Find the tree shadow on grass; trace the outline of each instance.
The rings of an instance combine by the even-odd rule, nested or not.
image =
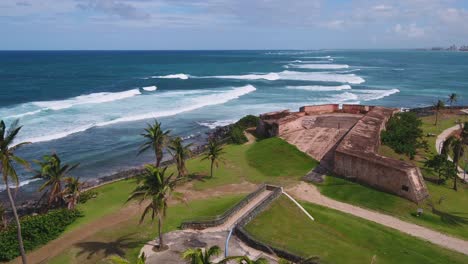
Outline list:
[[[468,217],[462,215],[466,215],[466,213],[459,213],[455,212],[451,213],[441,211],[436,209],[437,208],[432,208],[432,213],[436,215],[440,216],[442,222],[452,225],[457,226],[468,225]]]
[[[134,234],[130,234],[123,236],[114,241],[108,242],[94,241],[80,242],[75,244],[76,247],[80,248],[80,250],[77,254],[77,256],[81,256],[87,254],[86,258],[90,259],[94,256],[103,255],[104,257],[108,257],[112,255],[116,255],[123,256],[125,255],[125,249],[135,248],[139,246],[142,246],[142,242],[135,239],[135,238],[130,237]]]
[[[206,182],[206,180],[210,178],[208,175],[197,173],[192,173],[187,176],[189,182],[190,181],[195,181]]]

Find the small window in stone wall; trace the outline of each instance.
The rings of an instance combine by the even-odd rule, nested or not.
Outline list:
[[[405,185],[402,185],[402,190],[407,191],[409,191],[409,187]]]

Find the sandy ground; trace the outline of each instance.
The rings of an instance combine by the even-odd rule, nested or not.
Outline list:
[[[334,200],[324,196],[319,192],[315,186],[304,182],[285,190],[297,199],[317,204],[369,220],[380,224],[400,231],[407,234],[433,243],[434,244],[468,255],[468,241],[452,237],[430,229],[414,224],[406,222],[394,217],[359,207]]]

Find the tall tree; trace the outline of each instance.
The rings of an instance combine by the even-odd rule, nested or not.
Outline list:
[[[191,143],[184,146],[182,142],[184,141],[179,137],[176,137],[170,141],[170,143],[168,146],[169,151],[173,157],[176,163],[176,165],[178,172],[178,177],[183,177],[187,176],[187,170],[185,164],[185,160],[190,157],[191,153],[191,149],[190,148],[194,145]]]
[[[453,173],[454,182],[453,189],[457,191],[458,170],[458,164],[460,159],[464,154],[464,147],[462,138],[460,138],[453,136],[449,136],[443,144],[443,153],[447,153],[447,154],[451,152],[453,153],[453,168],[455,171],[455,173]]]
[[[162,232],[163,222],[165,218],[168,207],[168,201],[173,194],[173,192],[179,179],[173,177],[173,173],[167,176],[165,174],[167,167],[161,169],[151,165],[147,165],[144,173],[138,180],[138,185],[131,194],[128,200],[135,199],[140,199],[140,204],[149,198],[150,202],[145,208],[140,219],[140,225],[143,221],[147,214],[151,212],[151,218],[153,222],[156,215],[158,219],[159,249],[164,249],[163,235]]]
[[[23,242],[21,230],[21,226],[17,212],[13,196],[12,195],[9,184],[9,180],[12,180],[19,188],[19,179],[15,168],[14,163],[21,165],[25,167],[29,167],[29,164],[23,159],[15,155],[15,151],[30,142],[25,142],[14,144],[14,141],[21,129],[17,120],[12,123],[8,130],[3,120],[0,120],[0,170],[2,173],[3,182],[4,182],[9,200],[13,213],[17,228],[17,235],[19,247],[23,263],[27,263],[26,255]]]
[[[425,161],[424,166],[432,169],[437,172],[438,176],[438,183],[439,185],[442,181],[441,177],[442,175],[443,170],[445,167],[451,163],[447,160],[447,156],[442,154],[437,154],[439,155],[435,155],[430,159]]]
[[[443,109],[445,108],[445,104],[442,100],[438,100],[433,106],[434,110],[435,110],[436,114],[435,124],[433,125],[437,126],[438,122],[439,112]]]
[[[218,167],[218,163],[221,159],[221,157],[224,153],[223,149],[220,143],[215,139],[213,138],[208,141],[207,150],[203,158],[203,160],[210,160],[211,164],[210,165],[210,176],[212,179],[213,175],[213,168],[214,166]]]
[[[148,150],[148,149],[152,149],[154,152],[156,160],[156,167],[159,167],[161,162],[163,158],[163,150],[166,144],[170,134],[170,130],[163,131],[161,124],[155,119],[153,124],[147,124],[147,128],[144,129],[145,132],[141,134],[145,139],[145,141],[140,147],[138,154],[140,154]]]
[[[7,227],[7,226],[6,209],[3,204],[4,203],[0,202],[0,219],[2,223],[3,228],[6,229]]]
[[[217,246],[213,246],[208,249],[194,248],[190,248],[184,251],[182,254],[183,259],[190,261],[190,264],[215,264],[211,260],[212,257],[217,256],[221,253],[221,249]]]
[[[62,184],[64,180],[68,177],[70,177],[69,173],[80,164],[68,165],[70,164],[63,164],[60,158],[57,154],[53,153],[52,155],[45,155],[41,161],[35,160],[35,163],[41,167],[37,172],[34,178],[41,178],[47,180],[44,184],[40,186],[39,191],[41,192],[47,188],[47,190],[44,194],[48,194],[48,206],[57,205],[63,204],[64,201],[63,196]]]
[[[67,203],[67,205],[68,209],[73,210],[75,209],[80,197],[83,185],[83,181],[82,183],[79,179],[80,178],[68,177],[64,180],[65,182],[65,187],[63,191],[64,198]]]
[[[451,108],[455,102],[456,103],[458,99],[458,95],[456,93],[452,93],[450,94],[449,95],[447,101],[450,105]]]

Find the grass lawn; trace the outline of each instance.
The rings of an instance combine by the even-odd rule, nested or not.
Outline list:
[[[150,218],[140,225],[138,223],[139,215],[135,215],[132,219],[111,228],[105,229],[80,242],[65,252],[50,260],[48,263],[108,263],[103,260],[109,256],[115,254],[123,255],[133,263],[136,259],[140,250],[145,243],[155,238],[157,234],[156,226],[157,222],[151,223]],[[192,201],[185,205],[181,204],[170,207],[165,221],[164,232],[176,230],[182,222],[189,219],[219,215],[242,199],[246,195],[231,195],[229,196],[219,197],[202,200]]]
[[[376,263],[468,263],[468,256],[448,250],[369,221],[317,205],[302,203],[306,210],[317,220],[312,222],[289,200],[283,196],[272,204],[270,208],[262,213],[246,226],[246,230],[257,239],[306,257],[319,256],[321,263],[371,263],[374,257]]]
[[[374,189],[342,179],[328,176],[323,184],[316,184],[320,190],[324,195],[337,200],[383,212],[400,218],[406,221],[418,224],[424,226],[468,240],[468,185],[459,183],[459,189],[457,192],[451,189],[453,185],[453,181],[449,180],[443,185],[439,185],[426,181],[427,186],[430,194],[430,199],[433,203],[437,211],[433,213],[426,201],[419,206],[407,200],[397,196],[378,191]],[[420,168],[424,176],[430,178],[437,178],[434,172],[423,167],[423,163],[426,157],[430,157],[436,152],[435,143],[436,137],[424,137],[428,142],[428,150],[420,150],[413,161],[406,156],[395,153],[390,147],[384,145],[380,148],[379,153],[394,158],[411,162]],[[467,117],[450,114],[445,114],[440,116],[438,126],[434,126],[435,117],[431,116],[422,118],[424,135],[431,133],[438,135],[444,130],[455,125],[458,118],[463,122]],[[416,217],[415,213],[418,207],[424,208],[424,213],[422,217]],[[442,197],[443,201],[439,204],[438,202]]]
[[[228,145],[224,146],[224,150],[223,161],[219,162],[219,168],[215,168],[213,178],[209,179],[210,162],[199,157],[187,161],[187,168],[194,178],[200,179],[194,181],[194,188],[197,190],[204,190],[219,186],[247,181],[255,183],[264,183],[288,185],[297,181],[319,163],[292,145],[279,138],[270,138],[253,143],[249,145]],[[172,165],[167,171],[175,172],[175,168]]]

